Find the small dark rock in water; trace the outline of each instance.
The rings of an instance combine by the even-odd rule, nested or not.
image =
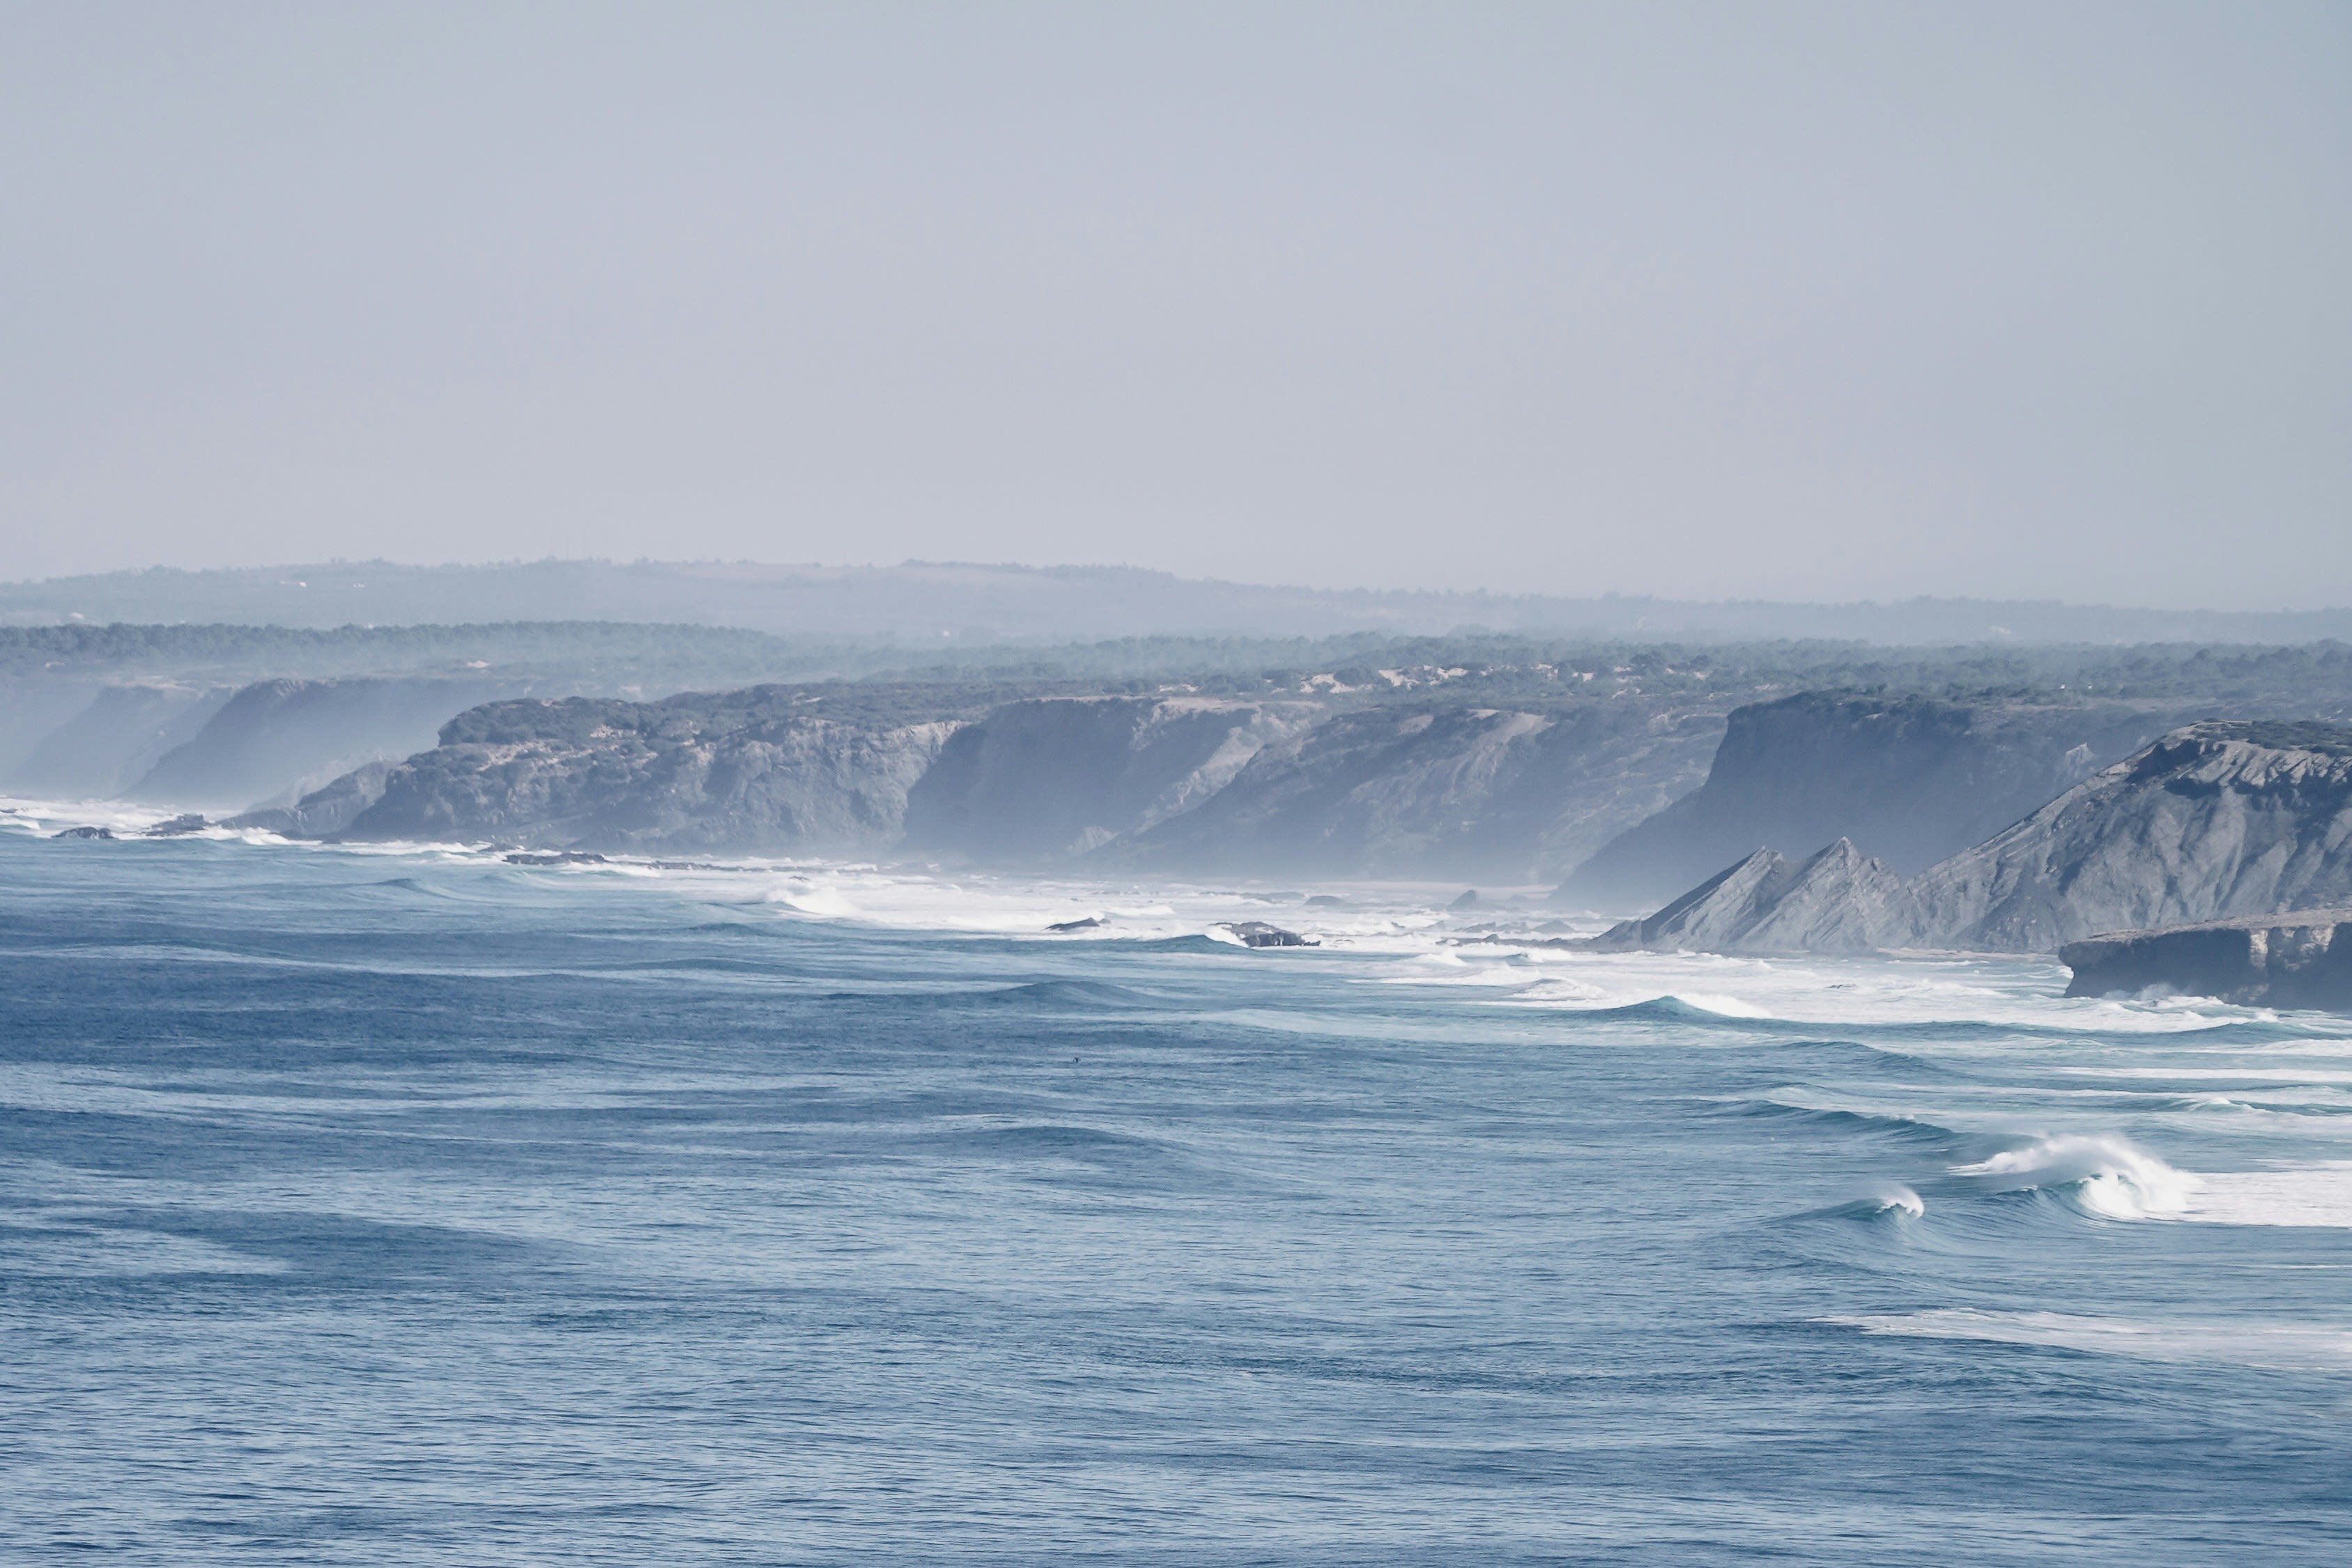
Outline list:
[[[52,837],[60,839],[95,839],[112,840],[116,836],[106,826],[79,826],[61,830]]]
[[[1073,921],[1051,924],[1046,929],[1052,932],[1071,932],[1099,928],[1105,923],[1100,918],[1089,917]]]
[[[1456,910],[1473,908],[1478,904],[1479,897],[1475,889],[1466,889],[1447,907]]]
[[[1261,921],[1244,921],[1232,923],[1224,927],[1245,945],[1252,948],[1314,946],[1318,944],[1293,931]]]
[[[523,852],[507,854],[503,858],[506,863],[520,866],[541,867],[587,864],[607,864],[606,857],[599,853],[576,851],[538,853]]]
[[[146,837],[168,837],[180,836],[201,831],[207,826],[206,818],[199,814],[185,814],[156,825],[146,830]]]

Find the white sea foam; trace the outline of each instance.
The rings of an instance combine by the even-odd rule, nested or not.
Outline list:
[[[2183,1217],[2193,1220],[2236,1225],[2352,1228],[2352,1161],[2335,1161],[2277,1169],[2203,1173]]]
[[[1815,1320],[1875,1335],[1966,1340],[2172,1361],[2210,1362],[2270,1368],[2352,1370],[2352,1331],[2343,1327],[2263,1321],[2166,1321],[2043,1312],[2006,1312],[1950,1309],[1904,1314],[1840,1315]]]

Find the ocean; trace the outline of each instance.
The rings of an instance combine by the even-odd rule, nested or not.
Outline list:
[[[1589,953],[1540,945],[1558,912],[1504,898],[1448,910],[1452,889],[1372,886],[1165,887],[777,863],[524,867],[457,847],[320,847],[226,834],[95,843],[47,837],[79,815],[18,803],[0,826],[0,1562],[134,1563],[2312,1563],[2352,1561],[2352,1020],[2183,1001],[2067,1001],[2053,963],[1948,956],[1807,962]],[[1246,950],[1218,927],[1253,918],[1307,931],[1315,948]]]

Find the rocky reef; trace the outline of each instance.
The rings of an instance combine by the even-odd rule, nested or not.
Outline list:
[[[2210,996],[2238,1004],[2352,1011],[2352,907],[2222,920],[2146,931],[2106,933],[2065,944],[2058,957],[2074,972],[2066,994],[2077,996],[2161,993]]]
[[[1694,946],[1720,951],[1853,951],[1900,946],[2048,952],[2098,932],[2166,927],[2352,902],[2352,728],[2317,723],[2213,721],[2181,728],[2070,789],[2010,827],[1907,879],[1842,841],[1794,868],[1769,850],[1753,852],[1643,921],[1626,922],[1601,939],[1618,946]]]

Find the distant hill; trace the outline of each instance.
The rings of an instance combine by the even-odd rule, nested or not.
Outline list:
[[[1723,641],[1812,637],[1910,646],[1995,643],[2304,642],[2352,637],[2352,607],[2305,612],[2163,611],[2035,602],[1922,598],[1887,604],[1700,603],[1611,595],[1581,598],[1476,593],[1307,589],[1188,579],[1129,567],[1062,567],[916,563],[879,568],[712,563],[547,561],[489,565],[424,567],[373,561],[205,571],[160,569],[0,584],[0,625],[207,622],[307,627],[543,621],[666,622],[741,628],[798,638],[882,638],[953,646],[960,642],[1030,643],[1158,636],[1328,637],[1357,632],[1436,637],[1470,629],[1643,640]]]

